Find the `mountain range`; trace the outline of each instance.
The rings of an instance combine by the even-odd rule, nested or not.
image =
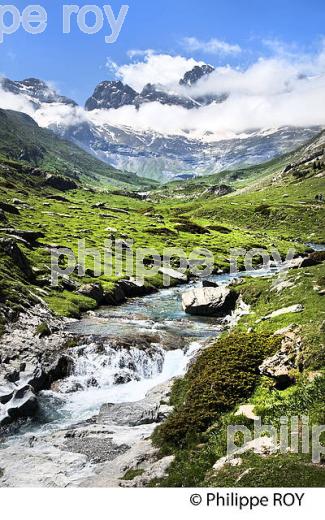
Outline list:
[[[211,65],[196,66],[181,78],[176,89],[166,88],[158,83],[145,85],[141,92],[137,92],[130,86],[119,81],[102,81],[85,103],[85,107],[81,107],[73,100],[57,93],[55,89],[43,81],[33,78],[17,81],[4,78],[0,82],[3,90],[27,102],[35,120],[56,133],[60,137],[70,141],[87,152],[116,169],[131,172],[143,177],[164,182],[176,179],[186,179],[219,172],[226,169],[234,169],[261,163],[293,150],[310,139],[320,131],[319,127],[302,128],[298,127],[291,127],[252,129],[244,133],[221,137],[209,132],[201,132],[181,130],[177,133],[163,133],[152,129],[140,130],[134,127],[110,122],[110,112],[129,106],[138,110],[146,104],[157,103],[174,107],[181,107],[194,113],[198,108],[227,101],[228,95],[227,91],[219,95],[191,96],[191,89],[200,81],[204,81],[215,70]],[[69,117],[62,117],[62,111]]]

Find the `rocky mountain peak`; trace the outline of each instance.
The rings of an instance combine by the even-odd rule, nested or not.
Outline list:
[[[45,82],[36,78],[29,78],[19,81],[14,81],[4,77],[1,81],[1,87],[7,92],[17,95],[23,95],[37,108],[43,103],[59,103],[73,106],[77,106],[76,102],[64,96],[59,95],[54,89]]]
[[[190,87],[196,83],[199,79],[212,73],[215,69],[212,65],[204,64],[200,66],[196,66],[191,70],[185,73],[184,77],[180,80],[179,84],[182,86],[188,86]]]
[[[126,105],[132,105],[138,93],[128,85],[124,85],[121,81],[102,81],[95,89],[93,94],[86,102],[85,106],[86,110],[91,111],[97,109],[108,109],[112,108],[116,109]]]
[[[184,96],[165,90],[163,86],[149,83],[144,87],[142,91],[135,100],[136,107],[144,103],[149,102],[158,102],[164,105],[177,105],[189,109],[199,106],[195,101],[188,97]]]

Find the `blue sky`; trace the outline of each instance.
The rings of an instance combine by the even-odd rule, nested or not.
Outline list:
[[[81,103],[88,97],[97,83],[112,76],[105,65],[108,58],[121,65],[130,61],[126,53],[131,49],[153,49],[158,52],[196,58],[217,65],[247,66],[261,56],[268,56],[273,51],[265,44],[265,40],[277,41],[296,52],[311,52],[316,49],[325,33],[325,0],[269,0],[265,2],[258,0],[160,0],[89,1],[73,0],[80,6],[95,3],[99,6],[110,3],[117,14],[122,3],[128,4],[130,8],[117,43],[106,44],[103,37],[110,32],[107,24],[98,35],[85,35],[74,25],[71,35],[62,35],[62,5],[70,2],[58,0],[38,0],[48,11],[48,27],[44,34],[35,36],[26,33],[21,29],[14,34],[6,37],[4,43],[0,45],[0,73],[14,79],[21,79],[32,76],[55,82],[62,93],[72,97]],[[194,38],[200,42],[208,42],[213,38],[234,46],[239,45],[242,52],[207,52],[207,46],[196,45],[196,50],[191,50],[182,43],[188,37]],[[20,0],[12,3],[21,10],[26,6],[35,2]]]

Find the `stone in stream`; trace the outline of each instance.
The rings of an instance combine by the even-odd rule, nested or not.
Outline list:
[[[233,290],[226,287],[220,287],[216,288],[212,287],[205,287],[201,288],[195,288],[182,294],[182,305],[185,312],[192,315],[205,316],[215,316],[222,317],[228,314],[235,309],[237,298],[238,300],[238,293]]]
[[[203,280],[202,283],[202,287],[211,287],[215,288],[219,287],[218,283],[215,282],[210,280]]]
[[[102,406],[100,413],[97,419],[97,424],[112,424],[120,426],[137,426],[146,424],[157,423],[163,420],[171,412],[172,407],[162,404],[169,396],[173,380],[155,387],[147,393],[144,399],[134,402],[113,404],[109,403]]]

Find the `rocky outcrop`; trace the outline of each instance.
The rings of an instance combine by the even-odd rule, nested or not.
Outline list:
[[[303,268],[321,264],[321,263],[325,262],[325,251],[315,251],[309,255],[305,258],[302,259],[301,266]]]
[[[27,278],[32,278],[33,276],[32,270],[28,260],[17,244],[13,238],[0,238],[0,251],[11,258],[11,259],[20,269]]]
[[[42,232],[38,231],[24,230],[20,230],[12,228],[0,228],[0,233],[5,233],[5,234],[20,238],[22,239],[31,245],[33,245],[36,243],[38,239],[46,237],[44,236],[46,235]]]
[[[98,283],[93,283],[95,284],[85,284],[80,287],[77,292],[79,294],[90,298],[94,300],[95,300],[98,305],[103,301],[104,297],[104,291],[102,285]]]
[[[0,426],[6,425],[18,418],[25,417],[33,417],[37,410],[38,406],[37,398],[35,394],[42,390],[50,388],[51,384],[55,381],[65,378],[70,374],[73,366],[73,361],[71,357],[62,353],[52,364],[42,363],[35,364],[22,362],[18,365],[13,361],[8,363],[0,364]]]
[[[12,397],[5,405],[0,407],[0,426],[4,426],[10,424],[14,420],[21,418],[26,418],[34,416],[38,408],[38,402],[32,387],[27,385],[20,388],[14,392]]]
[[[3,202],[0,202],[0,209],[4,212],[11,213],[9,214],[19,215],[20,213],[19,209],[15,206],[11,204]]]
[[[74,180],[62,177],[61,176],[49,175],[44,182],[44,186],[46,186],[51,187],[63,192],[71,190],[77,189],[78,185],[77,184]]]
[[[35,394],[37,400],[37,393],[44,389],[48,389],[54,381],[67,377],[71,372],[73,365],[73,360],[66,352],[66,345],[70,336],[62,330],[68,320],[64,319],[54,318],[48,310],[42,305],[38,304],[19,316],[17,322],[8,324],[6,332],[0,339],[0,420],[5,419],[5,424],[18,417],[22,417],[21,406],[26,400],[33,403],[31,392]],[[48,324],[48,329],[53,333],[44,337],[37,333],[39,327],[44,323]],[[37,407],[26,408],[34,413]],[[22,391],[28,386],[28,391]],[[9,408],[11,410],[10,414],[7,413]]]
[[[223,469],[227,465],[232,466],[241,465],[242,461],[238,455],[244,454],[248,452],[252,452],[258,455],[263,456],[267,456],[276,453],[279,449],[276,444],[276,440],[270,437],[266,436],[261,436],[263,437],[258,437],[246,443],[241,447],[233,451],[233,453],[227,455],[217,460],[213,467],[214,471],[218,472]]]
[[[203,195],[213,196],[220,197],[224,196],[234,191],[232,187],[228,185],[222,184],[223,185],[212,186],[208,187],[202,194]]]
[[[275,380],[276,384],[276,388],[281,390],[286,388],[295,382],[295,372],[300,371],[303,367],[303,360],[301,355],[302,345],[302,339],[296,331],[289,328],[279,332],[284,336],[281,345],[281,349],[272,356],[268,358],[260,365],[259,370],[262,375],[269,377]]]
[[[145,284],[143,281],[137,280],[120,280],[118,283],[119,288],[123,291],[124,295],[128,298],[131,297],[139,297],[143,296],[157,292],[157,289],[153,286],[149,284]]]
[[[114,288],[112,290],[108,291],[104,291],[103,304],[108,305],[119,305],[125,302],[126,301],[126,297],[124,292],[122,288],[121,288],[119,284],[116,284]]]
[[[238,300],[238,293],[233,290],[226,287],[220,287],[216,288],[210,287],[205,287],[201,288],[197,288],[186,292],[182,295],[182,305],[185,312],[189,314],[201,316],[211,316],[222,317],[230,313],[235,309],[237,298]]]

